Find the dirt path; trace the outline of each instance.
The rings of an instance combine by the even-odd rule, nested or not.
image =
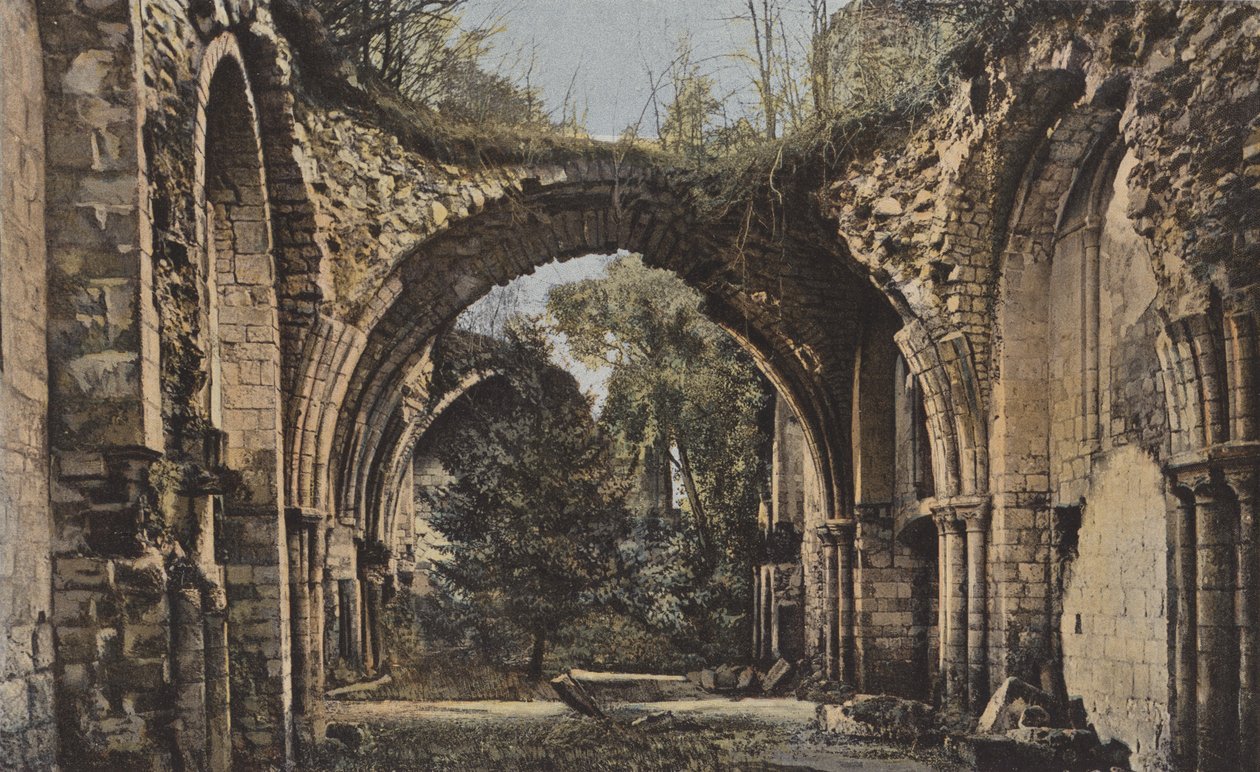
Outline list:
[[[358,748],[343,747],[322,755],[318,769],[357,770],[379,769],[470,770],[757,770],[887,770],[891,772],[925,772],[964,769],[935,751],[920,751],[879,743],[846,742],[814,730],[814,705],[792,699],[714,699],[618,704],[609,710],[615,721],[604,724],[578,717],[560,702],[449,701],[435,702],[326,702],[328,722],[363,727],[363,739]],[[635,718],[668,712],[673,716],[638,727],[629,726]]]

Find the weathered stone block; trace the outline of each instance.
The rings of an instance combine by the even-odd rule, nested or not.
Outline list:
[[[23,679],[11,679],[0,683],[0,732],[16,732],[24,730],[31,722],[29,710],[28,687],[27,681]]]
[[[873,737],[909,741],[914,741],[937,732],[938,726],[933,708],[925,703],[903,699],[888,695],[859,695],[840,705],[820,705],[818,709],[820,728],[826,731],[854,737]]]
[[[1025,709],[1031,706],[1038,706],[1048,711],[1054,708],[1053,698],[1042,690],[1016,678],[1012,677],[1006,679],[993,694],[979,720],[976,732],[985,733],[1000,733],[1018,727],[1020,717]]]
[[[54,710],[55,690],[54,677],[52,673],[46,672],[34,674],[30,679],[28,688],[29,712],[31,723],[36,725],[51,723],[54,719]]]
[[[58,590],[74,589],[87,590],[105,590],[114,584],[114,563],[109,559],[89,557],[61,557],[54,560],[54,588]]]

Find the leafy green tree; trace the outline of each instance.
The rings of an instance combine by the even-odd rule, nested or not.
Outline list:
[[[565,337],[574,356],[589,367],[610,367],[607,400],[600,420],[619,441],[622,452],[644,464],[665,464],[681,481],[702,559],[740,559],[748,553],[755,530],[755,514],[764,477],[763,448],[768,439],[759,419],[769,390],[748,355],[719,327],[703,315],[702,298],[670,272],[648,268],[638,256],[626,255],[613,260],[605,277],[555,287],[549,296],[548,313],[555,331]]]
[[[665,150],[677,153],[694,161],[704,160],[709,153],[710,137],[715,119],[720,113],[722,105],[713,93],[714,83],[712,78],[702,73],[699,63],[695,60],[691,41],[684,37],[679,42],[677,55],[668,72],[671,82],[673,98],[665,108],[663,119],[657,128],[661,145]]]
[[[435,565],[435,578],[453,625],[467,630],[487,649],[501,651],[528,642],[530,677],[540,677],[547,645],[568,625],[587,613],[616,571],[616,552],[628,523],[624,492],[613,470],[609,443],[593,421],[590,404],[571,375],[549,363],[549,344],[541,329],[519,324],[508,327],[500,388],[481,392],[482,399],[464,398],[463,413],[434,450],[455,481],[427,494],[434,512],[432,523],[449,542],[449,558]]]

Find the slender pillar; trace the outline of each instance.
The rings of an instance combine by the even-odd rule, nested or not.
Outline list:
[[[769,658],[778,658],[781,652],[780,645],[780,612],[779,599],[775,589],[777,581],[777,570],[774,564],[767,566],[764,575],[764,580],[766,596],[768,625],[767,646]]]
[[[1085,232],[1085,258],[1082,262],[1082,284],[1085,320],[1081,353],[1084,378],[1083,413],[1084,431],[1077,435],[1083,438],[1095,449],[1099,447],[1100,435],[1101,396],[1100,391],[1100,283],[1101,225],[1092,216]]]
[[[299,522],[293,522],[287,530],[289,555],[289,575],[291,618],[291,668],[293,684],[292,694],[294,715],[305,714],[309,701],[309,630],[310,600],[307,581],[308,567],[306,528]]]
[[[1239,655],[1235,608],[1236,583],[1237,579],[1236,530],[1231,503],[1217,486],[1205,484],[1195,490],[1197,565],[1197,643],[1198,651],[1196,720],[1197,768],[1201,772],[1231,772],[1238,769]]]
[[[939,681],[936,688],[941,704],[945,702],[944,680],[945,681],[948,632],[949,624],[946,574],[948,563],[948,556],[946,550],[946,518],[934,513],[933,521],[937,531],[937,595],[937,646],[938,662],[936,670]]]
[[[762,622],[761,609],[761,565],[756,565],[752,571],[752,608],[751,653],[754,662],[759,662],[763,660],[761,648],[761,626]]]
[[[944,603],[941,615],[943,631],[941,648],[943,652],[942,662],[943,706],[953,711],[962,712],[966,710],[968,621],[967,608],[967,560],[963,522],[957,517],[953,507],[941,507],[935,514],[944,545],[944,557],[941,567],[942,598]]]
[[[364,643],[365,665],[370,674],[375,674],[381,666],[380,657],[381,652],[379,623],[382,597],[382,583],[380,578],[374,575],[367,577],[364,583],[365,597]]]
[[[339,580],[340,608],[339,621],[342,637],[342,652],[349,665],[356,670],[361,670],[365,667],[364,655],[362,617],[362,593],[359,578]]]
[[[207,763],[208,738],[206,688],[206,656],[200,592],[191,586],[176,590],[173,594],[173,677],[175,688],[176,711],[179,719],[177,726],[176,742],[183,766],[190,769],[203,769]]]
[[[968,510],[964,516],[966,536],[967,584],[967,638],[968,706],[973,713],[978,713],[983,707],[988,696],[986,635],[987,631],[987,597],[986,568],[988,521],[987,506]]]
[[[324,587],[323,594],[324,601],[323,612],[323,639],[324,664],[325,668],[330,668],[346,654],[342,643],[341,606],[341,581],[331,578],[329,570],[325,567],[323,583]]]
[[[826,675],[829,680],[839,678],[839,664],[837,660],[838,647],[837,643],[839,622],[838,615],[839,606],[837,598],[837,545],[834,531],[826,524],[818,526],[818,533],[821,539],[824,574],[824,617],[825,637],[824,646]]]
[[[1195,543],[1195,507],[1192,493],[1186,491],[1184,496],[1179,496],[1174,513],[1174,562],[1175,616],[1173,678],[1175,694],[1173,744],[1178,769],[1191,770],[1195,768],[1196,749],[1197,613],[1195,600],[1197,555]]]
[[[205,667],[207,731],[208,735],[207,752],[208,759],[207,768],[211,772],[227,772],[231,768],[232,752],[230,739],[231,731],[229,685],[229,661],[226,605],[220,603],[218,608],[205,608],[204,625]]]
[[[837,625],[837,678],[841,683],[856,686],[858,682],[855,666],[855,639],[854,616],[855,599],[854,586],[854,547],[855,525],[852,521],[835,523],[836,555]]]
[[[1253,466],[1247,465],[1225,471],[1225,477],[1237,500],[1239,531],[1237,546],[1237,589],[1236,602],[1240,657],[1239,678],[1239,755],[1241,759],[1260,759],[1260,585],[1260,568],[1257,564],[1260,554],[1257,545],[1256,493],[1257,475]]]
[[[309,609],[308,634],[309,646],[308,677],[311,700],[308,711],[316,723],[315,734],[318,738],[323,733],[322,716],[322,698],[324,691],[324,644],[325,638],[323,628],[326,623],[323,576],[326,559],[326,546],[322,517],[309,526],[307,539],[310,546],[308,564]]]

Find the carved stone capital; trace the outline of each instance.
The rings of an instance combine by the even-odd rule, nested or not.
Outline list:
[[[930,507],[931,517],[937,528],[939,534],[944,535],[953,529],[955,525],[960,525],[955,511],[953,507],[947,504],[935,504]]]
[[[824,544],[830,547],[852,544],[855,533],[856,521],[847,519],[830,519],[819,525],[817,531]]]
[[[323,523],[326,518],[322,510],[316,508],[299,506],[286,507],[286,515],[290,524],[296,527],[306,527],[317,526]]]
[[[1179,454],[1173,457],[1165,467],[1167,473],[1178,484],[1192,489],[1200,485],[1210,483],[1214,475],[1221,476],[1234,470],[1255,469],[1260,463],[1260,443],[1252,442],[1231,442],[1216,444],[1206,448]]]
[[[931,507],[932,517],[941,533],[952,531],[965,531],[979,532],[987,530],[991,508],[990,499],[986,496],[960,496],[938,501]]]

